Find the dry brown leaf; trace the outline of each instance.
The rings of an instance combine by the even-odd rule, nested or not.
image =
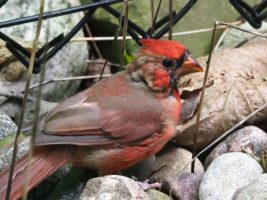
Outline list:
[[[226,49],[213,53],[211,62],[210,71],[208,79],[208,85],[206,89],[200,123],[198,139],[198,149],[202,149],[215,139],[248,115],[267,102],[267,41],[258,41],[237,49]],[[183,116],[184,121],[177,126],[178,135],[176,136],[175,141],[180,145],[188,147],[192,149],[193,143],[194,126],[196,121],[196,110],[198,107],[194,101],[194,109],[189,112],[188,116]],[[180,92],[193,92],[197,90],[202,86],[204,73],[197,73],[184,77],[180,82]],[[256,114],[253,118],[248,121],[249,125],[256,122],[266,120],[267,114],[267,108],[261,112]],[[207,57],[201,57],[198,61],[205,67]],[[186,101],[190,101],[190,98],[183,103],[183,106]],[[184,105],[181,109],[185,109]]]

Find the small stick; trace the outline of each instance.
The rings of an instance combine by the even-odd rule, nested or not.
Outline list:
[[[192,158],[194,158],[196,154],[197,150],[197,140],[200,124],[201,111],[202,111],[204,97],[206,85],[207,82],[210,65],[211,58],[213,49],[213,46],[215,35],[217,28],[217,22],[215,22],[214,27],[214,29],[212,35],[210,47],[208,59],[203,82],[202,90],[200,99],[199,108],[197,113],[196,122],[194,129],[194,146],[192,156]],[[191,167],[191,172],[194,173],[195,161],[193,161]]]
[[[55,79],[49,80],[44,81],[41,83],[43,85],[55,82],[64,81],[69,81],[80,80],[89,79],[93,79],[101,77],[101,75],[91,75],[87,76],[83,76],[69,77]],[[34,85],[33,85],[29,88],[32,89],[33,89],[39,86],[40,84],[36,84]],[[102,77],[108,77],[112,75],[113,74],[103,74]]]
[[[267,38],[267,36],[264,35],[260,33],[255,31],[251,31],[243,29],[232,24],[223,22],[217,21],[218,25],[222,25],[230,27],[244,32],[252,34],[256,36],[262,37],[263,38]]]
[[[122,70],[124,65],[124,55],[126,44],[126,36],[127,32],[128,20],[128,8],[129,8],[128,4],[128,0],[124,0],[124,14],[123,19],[124,17],[123,26],[123,31],[122,29],[123,34],[122,47],[121,51],[120,70]]]
[[[154,0],[150,0],[151,16],[151,21],[153,27],[153,22],[155,14],[154,11]]]
[[[92,40],[92,42],[91,40],[92,44],[96,51],[96,53],[99,58],[103,58],[103,57],[96,43],[96,41]],[[87,33],[90,37],[93,37],[92,33],[88,24],[86,22],[85,27],[85,29]]]
[[[117,41],[120,32],[122,27],[123,13],[125,13],[125,6],[123,6],[119,20],[119,22],[115,35],[114,35],[112,44],[110,46],[109,50],[111,50],[115,41]],[[99,81],[101,80],[107,64],[108,62],[108,60],[106,59],[104,64],[102,68],[102,70],[100,74]]]
[[[173,0],[169,0],[169,34],[168,39],[171,40],[172,40],[173,28],[173,13],[172,15],[173,11]]]
[[[5,199],[8,200],[10,199],[10,195],[12,186],[12,182],[14,171],[17,153],[18,147],[18,143],[22,126],[27,100],[29,92],[29,89],[32,72],[34,64],[34,61],[38,43],[39,38],[41,30],[42,19],[43,15],[44,3],[45,0],[41,0],[40,3],[40,12],[36,30],[36,32],[32,47],[32,51],[28,70],[26,83],[25,88],[25,92],[23,100],[19,117],[18,125],[16,134],[14,142],[14,145],[12,157],[9,173],[8,182]]]
[[[86,60],[86,62],[90,63],[103,64],[106,62],[103,62],[95,60]],[[120,65],[118,64],[108,62],[108,63],[106,64],[111,65],[115,67],[120,67]]]
[[[151,30],[149,34],[149,38],[150,37],[153,35],[154,31],[154,27],[156,23],[158,14],[162,3],[162,0],[160,0],[158,5],[157,8],[156,12],[153,19]]]
[[[256,114],[266,108],[267,108],[267,103],[264,104],[249,115],[242,120],[236,124],[231,128],[226,131],[226,132],[216,139],[210,144],[202,150],[195,156],[192,159],[184,168],[184,169],[190,164],[197,158],[212,147],[216,144],[222,139],[229,135],[231,132],[235,130]]]

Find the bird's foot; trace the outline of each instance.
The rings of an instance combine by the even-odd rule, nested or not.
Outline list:
[[[161,187],[161,183],[157,182],[151,183],[150,184],[148,179],[144,181],[143,182],[137,181],[136,181],[141,188],[145,191],[151,189],[159,189]]]

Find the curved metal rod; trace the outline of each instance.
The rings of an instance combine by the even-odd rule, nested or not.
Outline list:
[[[180,11],[178,14],[173,17],[173,25],[174,25],[189,11],[197,1],[198,0],[190,0]],[[169,31],[169,23],[165,25],[162,29],[152,36],[152,38],[157,39],[161,38],[163,35]]]
[[[46,19],[60,16],[87,10],[96,8],[107,5],[114,4],[122,2],[122,0],[107,0],[103,1],[90,3],[83,5],[70,8],[63,9],[44,13],[43,18],[44,19]],[[19,18],[11,20],[4,21],[0,22],[0,28],[8,27],[12,26],[26,23],[36,21],[38,20],[39,14],[35,15]]]

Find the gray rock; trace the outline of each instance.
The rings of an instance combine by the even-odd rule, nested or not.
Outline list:
[[[198,192],[200,181],[200,177],[197,175],[192,173],[186,172],[181,172],[181,174],[177,177],[170,177],[164,180],[162,184],[162,190],[169,194],[176,199],[183,200],[197,200],[198,198]]]
[[[235,193],[233,200],[249,200],[253,199],[258,200],[266,200],[267,198],[267,174],[262,174],[251,183],[243,187],[238,189]]]
[[[149,178],[147,177],[153,172],[153,168],[155,164],[155,156],[152,156],[147,159],[142,161],[135,165],[129,168],[122,171],[121,174],[122,175],[129,177],[133,177],[140,181],[144,181]]]
[[[0,105],[0,110],[5,113],[11,118],[16,119],[18,117],[20,109],[21,103],[21,102],[16,99],[6,99],[8,100],[4,102],[4,103]]]
[[[12,158],[13,150],[13,142],[10,146],[0,149],[0,171],[4,168],[8,166],[9,166],[10,163]],[[24,138],[23,140],[19,142],[17,154],[17,159],[21,158],[21,157],[27,153],[29,148],[30,142],[30,138]]]
[[[32,121],[34,119],[35,103],[36,102],[28,102],[26,106],[26,111],[24,117],[24,121],[23,119],[24,124],[28,124],[27,123]],[[54,102],[41,101],[40,104],[40,109],[39,116],[41,116],[46,113],[48,112],[58,104]]]
[[[16,124],[3,112],[0,111],[0,141],[5,137],[15,132],[16,132],[17,128]]]
[[[267,150],[267,135],[265,132],[258,128],[254,126],[248,126],[236,131],[233,133],[213,149],[211,153],[208,156],[205,161],[205,167],[206,167],[217,157],[225,153],[230,152],[236,152],[240,151],[245,150],[257,156],[261,156],[261,151]]]
[[[11,161],[12,157],[13,149],[13,144],[15,133],[16,135],[17,128],[16,124],[4,113],[0,111],[0,143],[1,141],[0,148],[0,171],[4,168],[8,166]],[[29,146],[29,138],[26,138],[22,137],[19,143],[18,148],[17,158],[21,158],[27,151]]]
[[[190,163],[192,159],[192,155],[191,152],[181,148],[166,146],[160,153],[156,155],[156,162],[154,168],[154,173],[151,177],[151,180],[156,181],[162,182],[165,179],[169,177],[178,177],[180,173],[180,172],[184,171],[185,172],[190,172]],[[198,159],[196,159],[195,166],[195,172],[200,176],[205,172],[201,163]]]
[[[84,74],[86,67],[86,63],[85,61],[88,57],[87,42],[70,42],[52,58],[47,62],[46,69],[46,80],[50,80],[58,78],[77,76]],[[50,40],[62,33],[66,34],[74,27],[83,16],[83,12],[79,12],[70,15],[66,15],[43,21],[39,42],[44,44],[47,32],[45,28],[49,27],[49,40]],[[23,17],[39,13],[39,1],[33,1],[29,0],[21,1],[9,0],[1,9],[0,16],[1,20],[5,20]],[[48,101],[56,101],[64,99],[74,93],[77,89],[81,81],[63,81],[45,85],[43,88],[43,98]],[[29,23],[0,29],[6,34],[13,38],[20,39],[21,41],[31,43],[35,35],[37,22],[34,23]],[[49,0],[45,2],[45,11],[49,11],[53,10],[66,8],[79,5],[81,3],[77,0],[69,1],[63,0],[55,1]],[[32,84],[38,83],[39,75],[33,75],[32,80]],[[82,30],[75,36],[83,36]],[[25,81],[25,72],[21,79]]]
[[[170,199],[172,198],[167,195],[157,190],[153,189],[148,189],[150,190],[146,191],[146,193],[148,196],[150,200],[172,200]]]
[[[254,39],[255,39],[255,35],[249,33],[234,29],[230,28],[229,30],[228,28],[226,35],[222,37],[224,37],[224,38],[220,47],[221,49],[230,48],[234,48],[245,43]],[[238,26],[238,27],[249,31],[261,33],[261,34],[266,35],[267,27],[267,23],[263,21],[262,24],[262,26],[258,29],[253,28],[248,22],[246,22]],[[264,39],[259,37],[258,37],[258,39]]]
[[[118,200],[120,199],[135,200],[147,200],[149,199],[147,195],[146,194],[136,182],[131,179],[127,178],[127,177],[115,175],[110,175],[112,176],[106,176],[102,177],[94,178],[88,181],[86,186],[80,198],[82,200],[99,200],[97,199],[106,200],[114,199]]]
[[[259,175],[262,173],[262,169],[258,162],[248,155],[244,153],[237,152],[227,153],[220,156],[213,161],[209,166],[202,178],[199,189],[199,200],[231,200],[236,190],[237,189],[250,183]]]

